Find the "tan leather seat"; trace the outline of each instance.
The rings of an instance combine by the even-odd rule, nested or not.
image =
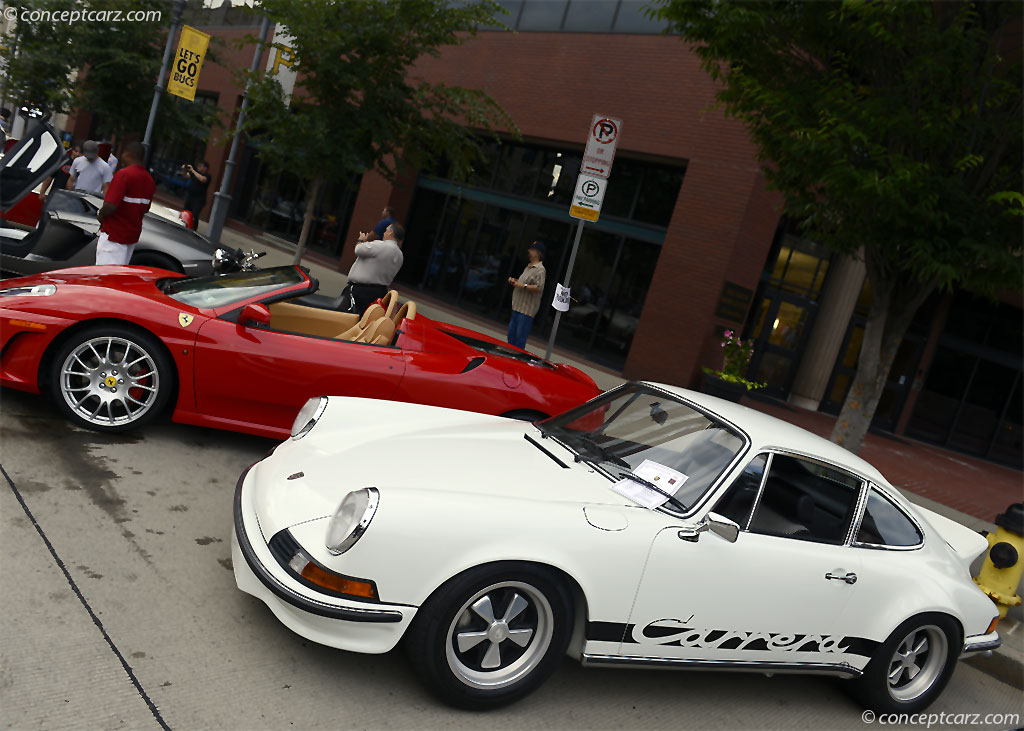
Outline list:
[[[380,317],[371,323],[369,327],[356,339],[356,342],[368,343],[375,345],[389,345],[394,337],[396,329],[394,321],[388,317]]]
[[[366,310],[358,322],[348,329],[335,336],[335,339],[348,340],[356,340],[377,320],[384,318],[385,309],[377,304],[372,304]]]
[[[392,321],[397,325],[401,322],[402,319],[415,319],[416,315],[416,304],[412,301],[407,301],[396,311],[392,317]]]
[[[398,303],[399,295],[396,290],[389,290],[387,294],[382,298],[380,306],[384,308],[384,316],[391,318],[396,310]]]

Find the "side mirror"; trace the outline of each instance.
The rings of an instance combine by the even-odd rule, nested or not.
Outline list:
[[[736,542],[740,531],[740,526],[735,522],[717,513],[712,512],[706,517],[710,530],[722,538],[731,543]]]
[[[698,542],[701,533],[710,531],[732,544],[737,540],[740,530],[739,525],[728,518],[712,512],[694,526],[680,529],[677,534],[679,539],[691,542]]]
[[[259,326],[269,326],[271,321],[271,313],[269,309],[266,305],[260,303],[244,305],[238,318],[238,324],[242,326],[256,325]]]

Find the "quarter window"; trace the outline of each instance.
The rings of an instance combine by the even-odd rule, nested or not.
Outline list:
[[[855,510],[861,481],[847,473],[807,460],[785,455],[775,454],[749,529],[753,533],[780,536],[823,543],[838,544],[843,543]]]
[[[871,489],[861,524],[856,537],[856,543],[881,546],[902,547],[917,546],[922,542],[923,538],[920,532],[910,519],[891,502],[876,490]]]

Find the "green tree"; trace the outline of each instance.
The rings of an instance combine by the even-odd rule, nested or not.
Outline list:
[[[249,90],[250,107],[244,130],[259,146],[261,158],[277,170],[288,170],[310,181],[306,193],[306,210],[295,259],[299,263],[311,228],[316,200],[322,185],[331,180],[347,184],[353,176],[375,168],[391,181],[405,162],[419,168],[442,157],[451,162],[457,174],[465,174],[480,152],[470,129],[492,129],[499,126],[515,130],[514,124],[494,100],[480,90],[430,83],[409,72],[420,57],[439,55],[442,47],[457,45],[474,36],[478,26],[492,23],[500,7],[491,0],[455,4],[442,0],[428,0],[324,2],[320,0],[261,0],[258,10],[285,28],[290,37],[297,82],[290,101],[273,76],[258,74]]]
[[[162,0],[25,0],[18,5],[19,12],[39,19],[16,22],[13,52],[4,59],[6,76],[4,94],[18,103],[53,114],[77,109],[99,115],[99,135],[122,137],[128,133],[142,134],[146,124],[162,56],[170,14],[168,4]],[[156,129],[166,135],[194,136],[197,129],[208,130],[215,118],[205,106],[165,95],[160,104]],[[162,11],[160,20],[111,22],[80,20],[74,23],[55,21],[31,11],[118,12],[124,15],[130,12]],[[205,63],[215,62],[217,58],[211,53]]]
[[[716,97],[727,114],[742,120],[756,145],[767,180],[784,195],[786,212],[802,223],[805,233],[839,254],[864,257],[872,299],[856,374],[831,438],[856,453],[874,414],[897,349],[916,311],[932,292],[956,286],[987,294],[1021,289],[1022,143],[1020,2],[804,2],[800,0],[729,2],[722,0],[663,0],[651,13],[668,20],[699,57],[705,70],[722,85]]]

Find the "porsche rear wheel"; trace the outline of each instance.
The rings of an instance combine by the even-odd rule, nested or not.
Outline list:
[[[868,707],[881,713],[916,713],[924,709],[936,699],[952,676],[959,654],[960,632],[955,622],[946,615],[928,614],[913,618],[901,624],[877,650],[861,678],[854,682],[853,689],[855,695]]]
[[[161,412],[168,402],[173,384],[173,367],[162,345],[148,334],[123,326],[99,326],[78,332],[64,343],[53,359],[49,383],[58,405],[73,422],[93,430],[111,432],[127,430],[144,424]]]
[[[448,704],[468,709],[487,709],[514,701],[533,691],[554,671],[568,644],[573,613],[571,599],[562,584],[552,572],[529,564],[505,564],[474,569],[452,579],[432,594],[420,609],[409,632],[407,648],[412,663],[426,686]]]

